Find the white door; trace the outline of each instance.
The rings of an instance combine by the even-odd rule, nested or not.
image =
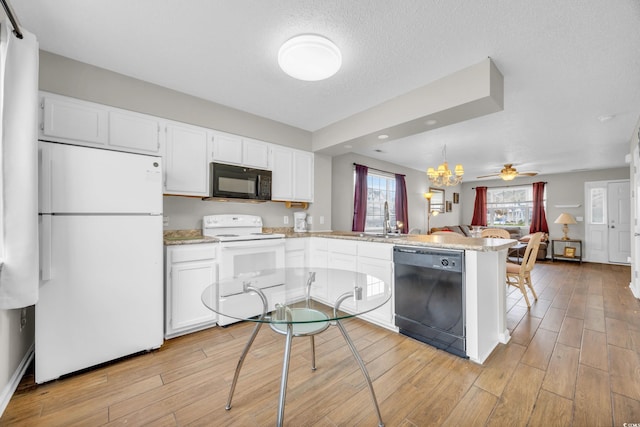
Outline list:
[[[630,202],[629,181],[599,181],[585,183],[585,202],[586,206],[585,213],[585,237],[584,248],[586,261],[604,263],[627,263],[630,256],[630,238],[631,234],[630,223]]]
[[[608,205],[609,215],[608,214],[609,240],[608,244],[609,252],[609,262],[616,263],[628,263],[631,254],[630,243],[631,245],[630,208],[630,184],[627,180],[622,182],[613,182],[608,184],[608,197],[609,201]]]

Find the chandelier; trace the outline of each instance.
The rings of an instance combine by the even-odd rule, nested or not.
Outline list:
[[[436,186],[453,186],[461,183],[464,172],[463,168],[461,164],[456,164],[454,171],[451,171],[446,160],[446,144],[443,148],[443,154],[444,162],[434,169],[433,167],[429,167],[427,171],[427,175],[431,183]]]

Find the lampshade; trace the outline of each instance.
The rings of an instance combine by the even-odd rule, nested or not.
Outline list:
[[[565,213],[561,213],[559,217],[554,221],[554,223],[561,224],[575,224],[577,223],[575,219],[571,214]]]
[[[563,224],[563,236],[562,240],[571,240],[568,236],[568,224],[576,224],[576,220],[575,219],[571,214],[565,213],[561,213],[559,217],[554,221],[554,223],[561,224]]]
[[[310,34],[307,34],[294,37],[285,42],[281,47],[278,54],[278,63],[285,73],[297,79],[307,81],[316,81],[328,78],[335,74],[340,69],[342,62],[342,57],[339,48],[331,41],[321,36]]]

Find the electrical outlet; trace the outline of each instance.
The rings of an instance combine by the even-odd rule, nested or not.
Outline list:
[[[285,225],[289,224],[289,218],[288,216],[284,216],[283,218],[283,222]]]
[[[319,219],[320,224],[323,225],[325,223],[325,219],[324,216],[320,216]]]
[[[163,216],[163,226],[165,227],[169,226],[169,217],[167,216]]]

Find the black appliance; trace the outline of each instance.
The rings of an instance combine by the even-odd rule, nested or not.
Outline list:
[[[230,198],[260,200],[262,201],[271,200],[271,195],[272,173],[271,171],[232,165],[217,163],[210,163],[211,191],[211,197],[218,198]]]
[[[413,247],[395,246],[394,251],[395,305],[395,323],[401,333],[459,356],[466,357],[465,291],[464,280],[464,251]]]

